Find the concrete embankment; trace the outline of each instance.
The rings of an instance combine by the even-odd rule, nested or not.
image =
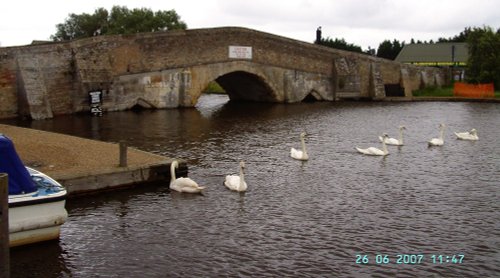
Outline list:
[[[120,157],[119,144],[103,142],[61,134],[0,124],[0,131],[12,140],[18,153],[25,165],[41,171],[55,179],[65,186],[70,196],[114,189],[119,187],[132,186],[153,182],[168,185],[170,174],[170,165],[173,159],[131,148],[127,148],[127,166],[119,167]],[[185,162],[181,161],[177,174],[181,176],[187,176],[187,166]]]

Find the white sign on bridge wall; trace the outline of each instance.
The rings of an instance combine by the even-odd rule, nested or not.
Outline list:
[[[242,59],[252,59],[252,47],[242,46],[229,46],[229,58]]]

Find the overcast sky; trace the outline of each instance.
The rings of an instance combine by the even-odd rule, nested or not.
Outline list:
[[[8,0],[2,2],[0,13],[0,47],[29,44],[34,40],[48,40],[56,31],[55,25],[64,22],[70,13],[93,13],[96,8],[102,7],[110,11],[113,5],[127,6],[129,9],[145,7],[154,11],[174,9],[190,29],[229,26],[241,26],[290,38],[308,42],[314,42],[317,27],[322,25],[323,37],[343,38],[349,43],[361,46],[365,51],[369,46],[376,49],[381,42],[386,39],[410,42],[411,37],[417,40],[435,40],[441,37],[450,37],[458,34],[468,26],[489,26],[495,29],[500,28],[500,0],[331,0],[139,0],[45,0]]]

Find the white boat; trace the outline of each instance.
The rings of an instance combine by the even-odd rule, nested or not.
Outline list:
[[[60,227],[66,220],[68,216],[65,206],[67,192],[63,186],[53,179],[46,175],[36,170],[24,166],[16,152],[12,141],[4,135],[0,135],[0,172],[8,173],[9,193],[8,199],[9,213],[9,241],[10,247],[18,246],[51,240],[58,239],[60,235]]]

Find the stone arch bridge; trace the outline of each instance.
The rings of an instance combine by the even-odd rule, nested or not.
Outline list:
[[[410,96],[413,90],[427,86],[441,86],[444,82],[444,75],[439,69],[416,67],[366,55],[333,49],[249,29],[236,27],[184,30],[127,35],[101,36],[66,42],[36,44],[25,46],[0,48],[0,118],[27,116],[37,119],[49,118],[59,114],[66,114],[89,110],[89,91],[102,91],[102,108],[106,111],[125,110],[137,105],[150,108],[192,107],[210,82],[215,80],[224,88],[232,100],[240,100],[291,103],[306,99],[332,101],[347,98],[383,99],[386,95],[385,85],[399,85],[404,91],[404,96]]]

